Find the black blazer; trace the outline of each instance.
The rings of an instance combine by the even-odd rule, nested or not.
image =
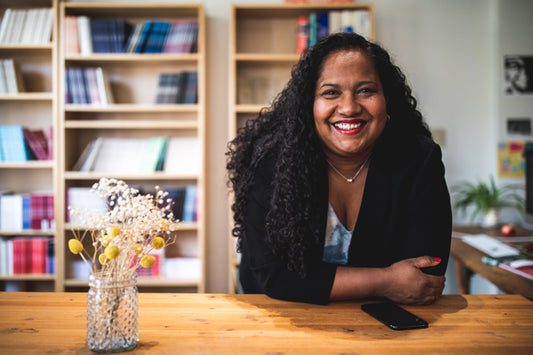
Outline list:
[[[347,266],[368,267],[385,267],[403,259],[427,255],[442,258],[442,263],[426,272],[441,275],[445,273],[449,255],[452,222],[450,200],[445,178],[440,147],[429,138],[420,136],[408,138],[393,135],[387,128],[374,147],[367,176],[361,207],[350,245]],[[265,241],[265,220],[271,196],[271,184],[274,172],[275,156],[263,160],[256,172],[254,184],[248,196],[246,220],[246,233],[243,239],[240,272],[241,285],[246,293],[265,293],[271,297],[280,299],[327,305],[337,266],[322,261],[327,216],[328,194],[327,174],[326,167],[319,199],[321,203],[317,206],[322,223],[322,239],[315,249],[313,263],[307,266],[307,276],[303,280],[294,272],[289,271],[271,251]]]

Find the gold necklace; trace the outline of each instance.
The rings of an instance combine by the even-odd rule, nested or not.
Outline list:
[[[343,175],[329,160],[330,159],[326,159],[328,164],[333,168],[333,170],[337,173],[349,183],[351,183],[355,180],[362,170],[365,165],[369,159],[370,155],[369,155],[361,165],[352,178],[348,178]]]

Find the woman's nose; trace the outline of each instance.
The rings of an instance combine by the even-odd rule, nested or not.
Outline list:
[[[358,114],[361,112],[362,108],[358,101],[353,96],[347,95],[343,97],[338,106],[338,112],[343,115],[346,116],[353,116]]]

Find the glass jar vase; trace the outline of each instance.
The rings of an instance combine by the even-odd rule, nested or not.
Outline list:
[[[137,273],[133,271],[118,278],[111,274],[94,273],[89,276],[89,288],[87,302],[87,345],[91,351],[99,353],[114,353],[128,351],[136,347],[138,340],[138,292],[136,284]]]

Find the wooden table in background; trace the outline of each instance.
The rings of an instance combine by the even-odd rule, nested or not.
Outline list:
[[[459,237],[453,237],[452,241],[450,255],[455,259],[456,267],[456,276],[460,294],[470,294],[469,280],[470,278],[469,271],[478,274],[491,282],[503,291],[512,294],[519,294],[533,301],[533,281],[526,278],[503,269],[497,266],[487,265],[482,262],[482,258],[485,254],[474,247],[464,242]],[[469,234],[484,234],[496,237],[501,236],[499,229],[495,228],[490,229],[478,227],[453,227],[454,235]],[[518,235],[530,236],[533,235],[533,231],[526,230],[519,228]]]
[[[405,306],[405,308],[428,321],[429,329],[398,331],[391,330],[360,310],[363,301],[337,302],[321,306],[275,300],[263,295],[185,294],[140,293],[139,298],[139,344],[132,352],[142,354],[168,354],[299,353],[324,354],[339,353],[384,354],[531,354],[533,350],[533,303],[520,295],[445,295],[432,306]],[[85,343],[86,331],[86,293],[0,293],[0,353],[84,354],[89,353]]]

